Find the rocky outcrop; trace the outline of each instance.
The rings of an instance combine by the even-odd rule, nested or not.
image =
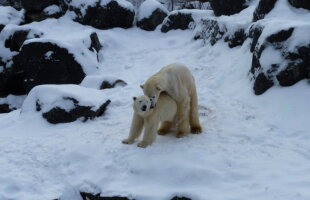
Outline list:
[[[245,5],[246,1],[247,0],[210,0],[210,5],[213,10],[215,15],[217,16],[226,15],[232,15],[238,13],[242,10],[246,8],[247,6]]]
[[[82,1],[81,4],[71,4],[71,0],[67,0],[68,6],[69,6],[69,10],[75,13],[74,20],[84,25],[89,25],[99,29],[108,29],[117,27],[124,28],[128,28],[132,27],[135,14],[132,4],[124,0],[118,0],[104,1],[98,0],[94,2],[96,3],[91,2],[85,6]]]
[[[144,30],[151,31],[155,30],[158,25],[162,23],[164,19],[168,14],[168,10],[157,1],[155,0],[146,0],[148,1],[143,2],[140,7],[139,10],[139,14],[137,24],[138,27]],[[147,13],[150,15],[146,16],[142,15],[144,13],[146,9],[151,10],[151,13]]]
[[[161,28],[161,32],[163,32],[165,33],[171,30],[179,29],[183,30],[188,29],[191,22],[194,22],[194,20],[191,13],[189,12],[184,12],[181,10],[179,11],[175,11],[170,13],[165,19]]]
[[[291,5],[297,8],[301,8],[305,9],[310,10],[310,1],[308,0],[288,0]]]
[[[75,99],[72,97],[63,97],[64,102],[65,101],[72,101],[73,105],[74,105],[73,108],[69,110],[69,111],[59,107],[55,107],[48,111],[42,114],[43,118],[45,118],[48,122],[53,124],[62,123],[67,123],[75,121],[78,119],[80,119],[84,122],[88,121],[87,120],[102,116],[106,110],[111,101],[109,100],[108,100],[101,105],[97,110],[93,110],[93,106],[89,106],[79,105],[79,101]],[[37,101],[37,111],[40,111],[41,106],[39,101]]]
[[[22,5],[21,0],[0,0],[0,6],[10,6],[16,9],[16,10],[20,10],[22,9]]]
[[[224,26],[214,19],[202,19],[198,24],[196,29],[194,38],[195,40],[200,39],[204,40],[204,42],[207,42],[213,45],[219,40],[222,39],[224,34],[225,34],[226,30],[225,26]]]
[[[255,10],[253,16],[253,22],[255,22],[259,20],[264,18],[265,16],[266,15],[274,8],[275,4],[277,1],[278,0],[260,0],[258,5]]]

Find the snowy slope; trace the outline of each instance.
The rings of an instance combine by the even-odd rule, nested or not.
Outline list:
[[[310,134],[310,120],[309,115],[310,103],[309,83],[302,81],[288,88],[273,87],[261,96],[254,96],[248,76],[252,55],[248,50],[250,40],[246,41],[242,47],[228,48],[226,43],[219,41],[212,47],[203,45],[202,41],[194,41],[192,31],[170,31],[165,34],[158,31],[148,32],[135,28],[125,30],[116,28],[104,31],[96,31],[104,47],[102,63],[99,69],[103,77],[107,75],[121,79],[129,84],[125,87],[103,90],[102,94],[112,100],[105,116],[83,123],[79,121],[67,124],[51,125],[37,115],[20,115],[20,109],[7,114],[0,114],[0,200],[50,200],[61,196],[65,200],[72,200],[78,190],[97,193],[101,191],[104,196],[121,195],[141,200],[155,200],[168,199],[176,195],[190,197],[196,200],[225,200],[229,199],[248,200],[271,200],[275,199],[288,200],[306,200],[310,198]],[[159,136],[154,144],[144,150],[133,145],[124,145],[120,141],[128,136],[132,113],[132,97],[142,93],[139,85],[163,66],[177,61],[188,65],[196,80],[199,99],[199,113],[204,132],[199,135],[190,135],[181,139],[176,139],[173,134],[166,136]],[[74,32],[85,31],[85,26],[74,24]]]

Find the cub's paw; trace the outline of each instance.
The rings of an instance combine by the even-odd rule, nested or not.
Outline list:
[[[202,133],[202,129],[201,126],[192,126],[191,129],[191,133],[193,134],[197,134]]]
[[[150,145],[150,143],[145,141],[140,141],[142,142],[139,142],[137,146],[143,148],[144,148]]]
[[[134,143],[134,140],[126,139],[122,140],[122,143],[125,144],[130,144]]]

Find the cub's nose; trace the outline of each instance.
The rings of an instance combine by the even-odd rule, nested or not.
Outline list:
[[[147,106],[145,105],[143,105],[141,109],[143,110],[141,111],[146,111]]]

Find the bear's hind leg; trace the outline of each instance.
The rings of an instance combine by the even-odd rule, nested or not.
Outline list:
[[[190,104],[190,114],[189,118],[191,130],[192,135],[193,134],[198,134],[202,132],[202,128],[199,121],[198,106],[198,99],[196,91],[196,88],[193,92],[192,90],[193,93],[191,97]]]
[[[158,134],[161,135],[165,135],[170,132],[173,125],[173,122],[165,121],[163,123],[162,121],[160,128],[158,130]]]

